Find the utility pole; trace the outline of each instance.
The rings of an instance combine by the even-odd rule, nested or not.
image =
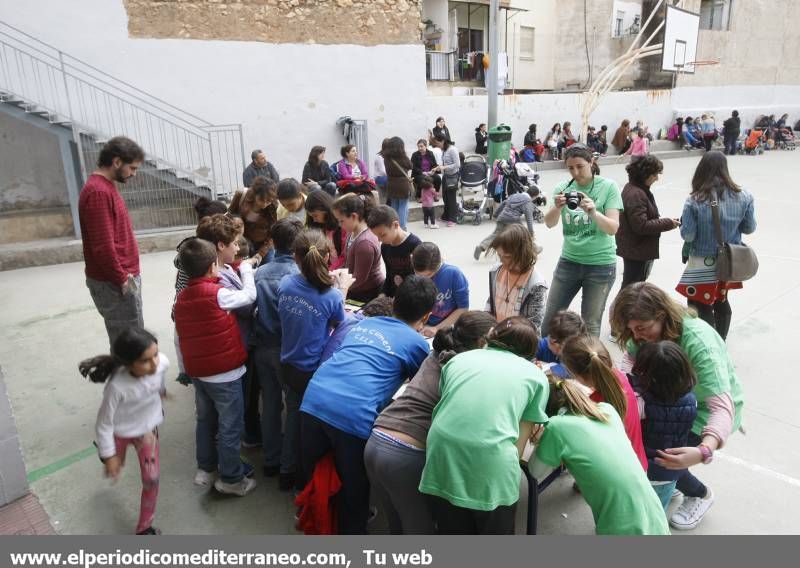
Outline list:
[[[498,84],[499,80],[498,75],[499,53],[498,23],[499,7],[499,0],[491,0],[489,12],[489,42],[490,60],[488,86],[488,127],[491,128],[497,126],[498,96]]]

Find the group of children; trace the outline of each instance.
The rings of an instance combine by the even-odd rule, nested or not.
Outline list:
[[[277,477],[279,490],[298,491],[299,526],[309,533],[365,534],[370,516],[370,487],[374,488],[393,533],[513,533],[521,451],[529,440],[536,444],[534,468],[566,466],[594,513],[598,533],[667,534],[665,510],[674,489],[676,473],[654,465],[657,450],[684,445],[692,422],[694,375],[681,350],[665,342],[645,346],[638,353],[632,381],[615,368],[602,342],[588,335],[580,315],[563,311],[553,316],[545,339],[530,319],[504,310],[469,311],[469,282],[458,267],[445,263],[438,247],[402,229],[394,209],[375,205],[370,195],[331,196],[321,189],[305,194],[295,179],[275,183],[259,178],[227,208],[222,202],[199,202],[197,236],[183,241],[178,248],[174,321],[180,377],[195,388],[197,485],[214,488],[221,493],[243,496],[255,489],[254,467],[240,458],[240,448],[251,436],[263,446],[263,476]],[[158,430],[168,362],[150,333],[131,327],[115,339],[111,354],[81,362],[81,373],[106,386],[95,433],[107,476],[117,477],[129,444],[137,449],[144,484],[137,534],[158,534],[152,524],[158,490]],[[320,504],[319,491],[332,490],[331,475],[337,480],[334,516]],[[522,232],[532,247],[531,235],[518,223],[502,229]]]

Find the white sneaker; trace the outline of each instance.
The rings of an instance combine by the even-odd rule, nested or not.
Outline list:
[[[429,227],[432,229],[438,229],[441,227],[437,224],[434,224]]]
[[[194,480],[194,484],[198,486],[205,487],[210,487],[215,481],[217,476],[217,472],[207,472],[201,469],[198,469],[195,475]]]
[[[426,229],[430,228],[430,225],[427,221],[426,223],[425,221],[424,226]]]
[[[692,530],[701,522],[704,516],[714,501],[714,494],[709,487],[705,498],[684,496],[682,503],[676,509],[669,519],[670,526],[678,530]]]
[[[677,488],[673,490],[670,500],[672,500],[670,501],[676,500],[682,497],[684,495]]]
[[[244,476],[241,481],[236,483],[227,483],[219,479],[214,483],[214,486],[217,491],[224,494],[228,494],[240,496],[243,496],[254,490],[257,484],[255,480]]]

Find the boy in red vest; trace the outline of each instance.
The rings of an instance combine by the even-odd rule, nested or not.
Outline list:
[[[197,425],[196,430],[196,454],[198,469],[194,479],[195,484],[207,487],[219,476],[213,484],[218,492],[243,496],[255,488],[256,482],[248,477],[253,468],[242,463],[239,452],[244,410],[242,383],[246,370],[247,352],[235,317],[230,311],[254,303],[256,295],[253,272],[253,259],[243,262],[240,266],[243,290],[225,289],[219,282],[217,246],[205,240],[197,238],[188,240],[179,249],[180,262],[189,279],[187,287],[181,291],[175,305],[175,321],[187,374],[195,379]]]

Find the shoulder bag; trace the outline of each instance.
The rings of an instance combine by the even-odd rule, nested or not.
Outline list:
[[[752,248],[744,244],[733,244],[724,242],[722,235],[718,201],[715,199],[711,204],[712,213],[717,245],[716,271],[718,280],[726,282],[741,282],[751,279],[758,271],[759,263],[756,255]]]

